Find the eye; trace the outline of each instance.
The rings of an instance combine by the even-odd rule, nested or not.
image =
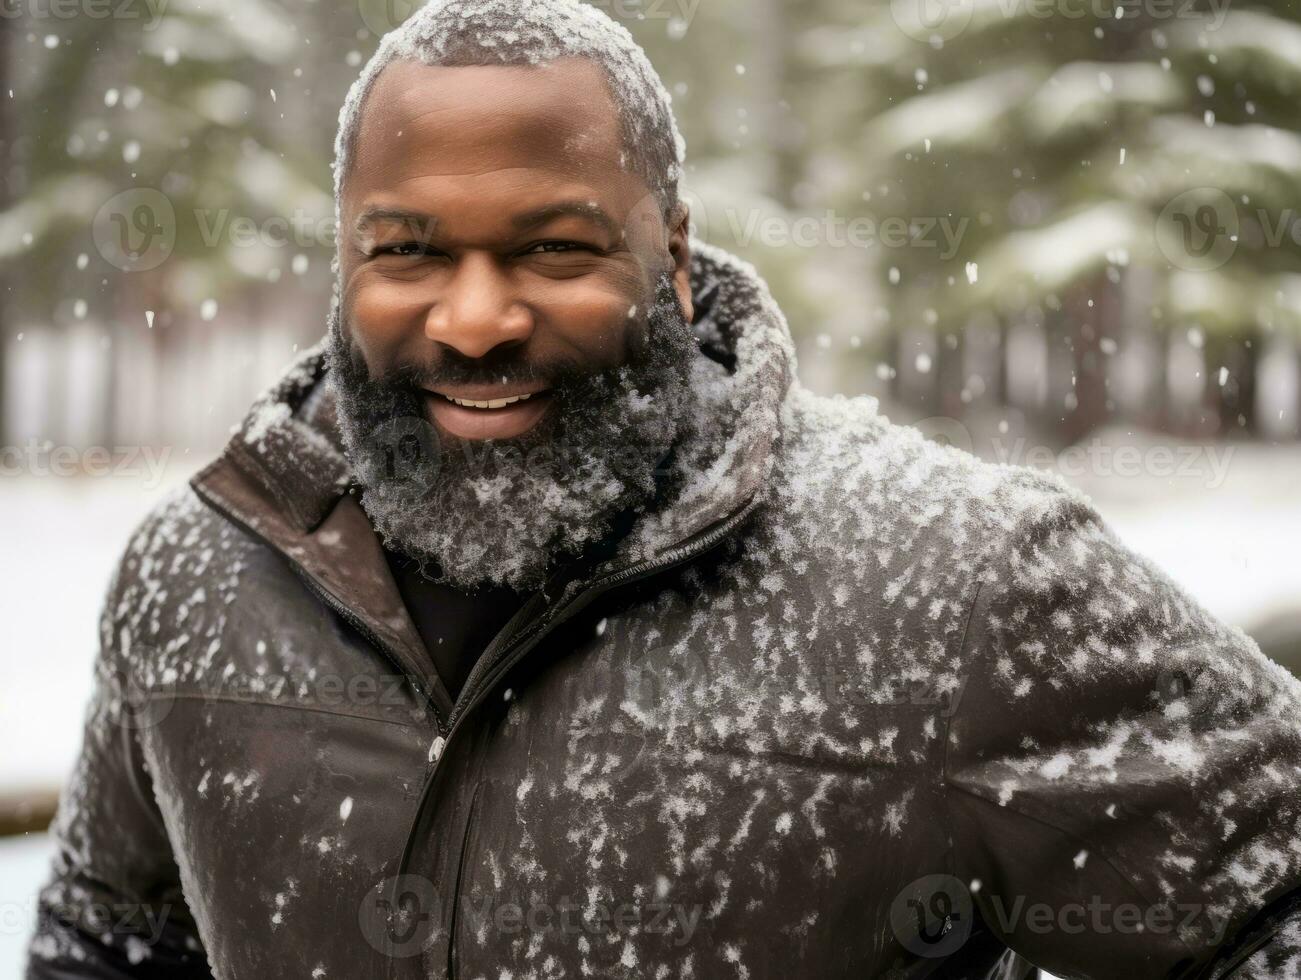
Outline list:
[[[405,257],[414,257],[424,255],[432,255],[441,254],[434,247],[422,242],[414,241],[410,241],[377,247],[372,254],[377,255],[395,255]]]
[[[526,254],[557,253],[576,251],[593,251],[592,246],[578,242],[562,240],[550,240],[537,243],[526,250]]]

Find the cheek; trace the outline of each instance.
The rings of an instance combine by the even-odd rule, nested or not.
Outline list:
[[[371,367],[390,362],[402,347],[421,335],[421,329],[428,306],[415,292],[399,283],[376,281],[356,283],[344,299],[354,341],[360,347]]]
[[[637,275],[618,272],[563,279],[524,275],[516,280],[515,299],[532,311],[534,327],[531,346],[538,352],[563,350],[589,364],[616,367],[628,358],[628,342],[634,328],[645,321],[650,292]],[[353,337],[372,370],[381,370],[404,358],[420,359],[427,341],[424,326],[432,304],[437,304],[437,291],[416,284],[358,277],[345,294],[345,306]]]
[[[646,298],[632,284],[586,283],[569,282],[552,284],[538,297],[534,306],[539,318],[539,332],[548,336],[548,344],[566,348],[589,363],[610,366],[621,364],[627,359],[627,343],[635,325],[644,321],[646,313]]]

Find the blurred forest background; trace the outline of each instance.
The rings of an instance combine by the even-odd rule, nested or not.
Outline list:
[[[1263,0],[594,0],[645,47],[671,92],[689,152],[684,189],[698,235],[757,264],[792,323],[804,382],[819,391],[875,395],[888,415],[988,458],[1055,468],[1085,490],[1128,544],[1154,559],[1223,620],[1246,629],[1273,658],[1301,671],[1301,86],[1301,3]],[[0,841],[0,908],[28,910],[0,930],[0,978],[17,974],[35,890],[50,857],[44,826],[78,746],[102,591],[131,527],[160,494],[214,454],[256,394],[325,329],[334,242],[329,171],[338,105],[380,37],[418,7],[416,0],[0,0],[0,622],[0,745],[24,747],[0,757],[0,835],[29,832]]]
[[[804,379],[822,390],[881,395],[901,419],[959,419],[974,443],[990,431],[1030,431],[1039,443],[1062,447],[1111,422],[1192,438],[1297,439],[1301,425],[1301,213],[1301,132],[1301,6],[1219,0],[598,0],[643,43],[671,91],[688,146],[686,189],[700,235],[755,262],[769,279],[799,338]],[[292,352],[322,333],[333,238],[329,167],[338,103],[382,33],[419,5],[411,0],[6,0],[0,128],[5,174],[0,208],[2,409],[6,445],[36,436],[62,445],[164,443],[208,451]]]

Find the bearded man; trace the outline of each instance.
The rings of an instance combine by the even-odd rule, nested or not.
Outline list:
[[[870,399],[818,398],[798,385],[788,326],[753,267],[690,238],[678,187],[683,151],[666,92],[632,38],[595,9],[563,0],[435,0],[385,39],[347,98],[336,143],[337,286],[326,336],[257,404],[221,456],[146,521],[128,546],[105,603],[96,691],[81,757],[54,826],[60,848],[32,949],[30,976],[646,978],[1023,977],[1039,967],[1070,977],[1295,977],[1301,952],[1301,696],[1297,682],[1115,539],[1081,495],[1031,470],[988,466],[886,421]]]

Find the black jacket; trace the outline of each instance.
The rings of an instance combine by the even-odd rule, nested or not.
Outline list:
[[[1031,470],[990,466],[887,422],[870,399],[817,398],[798,386],[787,326],[752,268],[698,243],[692,283],[706,315],[698,374],[711,424],[676,457],[688,476],[676,498],[638,520],[613,553],[568,566],[497,634],[453,704],[436,676],[348,480],[319,351],[307,355],[259,405],[220,457],[144,523],[127,548],[104,609],[98,682],[83,753],[56,820],[59,854],[32,952],[31,978],[214,975],[219,977],[770,978],[1022,976],[1027,960],[1067,977],[1294,977],[1301,943],[1290,903],[1301,882],[1301,693],[1298,683],[1115,539],[1080,494]],[[108,924],[90,913],[97,906],[120,910]]]

